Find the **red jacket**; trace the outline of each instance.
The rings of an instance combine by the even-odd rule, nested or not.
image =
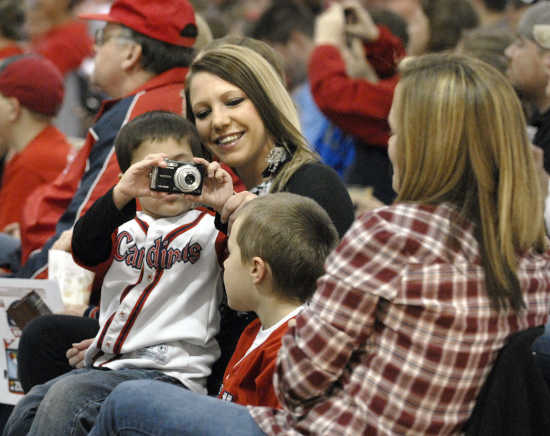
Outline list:
[[[13,156],[5,165],[0,192],[0,232],[7,225],[14,222],[20,222],[23,208],[27,200],[34,190],[51,182],[57,177],[66,166],[71,147],[64,134],[52,125],[43,130],[21,151]]]
[[[310,59],[308,75],[313,96],[320,110],[334,123],[347,133],[354,135],[370,145],[387,146],[389,135],[389,127],[387,119],[392,103],[394,90],[398,80],[396,72],[397,61],[403,57],[405,53],[400,39],[391,34],[385,27],[380,26],[380,35],[377,41],[365,44],[367,58],[381,79],[376,84],[365,79],[355,79],[348,76],[345,64],[338,48],[331,45],[321,45],[316,47]]]
[[[260,345],[243,358],[247,351],[253,343],[261,327],[259,319],[255,319],[246,328],[241,335],[234,352],[224,374],[223,383],[218,398],[244,405],[273,407],[277,409],[281,407],[275,393],[273,385],[273,376],[278,352],[281,346],[282,337],[287,331],[288,323],[286,322],[280,326]]]

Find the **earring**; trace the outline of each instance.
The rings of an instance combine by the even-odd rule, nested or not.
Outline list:
[[[274,176],[278,171],[290,158],[289,154],[286,149],[282,146],[275,146],[269,153],[267,157],[267,165],[266,169],[262,172],[262,177],[266,178]]]

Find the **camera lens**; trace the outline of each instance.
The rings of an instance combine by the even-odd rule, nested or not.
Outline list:
[[[195,176],[192,174],[187,174],[185,177],[185,183],[188,185],[192,185],[195,181]]]
[[[186,193],[195,191],[201,184],[201,173],[196,167],[192,165],[187,164],[181,166],[175,171],[173,179],[174,183],[174,186],[182,192]]]

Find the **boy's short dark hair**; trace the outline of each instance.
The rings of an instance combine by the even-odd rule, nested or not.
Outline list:
[[[123,126],[119,132],[115,140],[115,151],[120,168],[124,173],[131,164],[133,152],[145,141],[160,141],[168,138],[172,138],[179,142],[186,140],[189,142],[194,157],[206,157],[196,128],[191,122],[179,115],[172,112],[164,111],[150,111],[136,117]]]
[[[323,274],[325,259],[338,242],[339,238],[335,227],[326,211],[312,199],[295,194],[284,192],[269,194],[256,198],[245,205],[239,213],[242,218],[236,240],[241,252],[243,262],[249,261],[255,256],[261,257],[271,268],[278,294],[289,299],[305,302],[315,291],[317,279]]]

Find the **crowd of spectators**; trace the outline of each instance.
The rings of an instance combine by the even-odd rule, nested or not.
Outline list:
[[[153,434],[217,434],[220,425],[240,429],[231,434],[453,434],[464,431],[476,434],[470,416],[501,352],[518,332],[540,330],[528,339],[529,379],[550,382],[550,188],[550,0],[0,0],[0,275],[6,278],[47,279],[49,250],[70,251],[77,262],[96,272],[89,303],[33,320],[22,333],[18,353],[18,373],[25,395],[16,407],[0,406],[0,421],[6,435],[70,432],[77,434],[117,434],[127,426]],[[185,330],[202,329],[196,336],[172,334],[179,316],[163,317],[171,298],[148,298],[152,291],[177,288],[166,279],[177,251],[191,271],[192,234],[186,227],[209,232],[222,267],[207,281],[177,279],[183,287],[208,287],[201,304],[214,304],[215,312],[202,317],[193,300],[179,300],[181,316],[189,316]],[[183,140],[162,124],[176,113],[203,148],[184,156],[203,168],[201,195],[183,195],[190,206],[173,213],[161,205],[177,201],[148,187],[151,169],[183,154],[167,152]],[[286,265],[308,256],[304,248],[278,265],[269,244],[287,252],[292,243],[316,246],[319,234],[325,235],[323,254],[313,258],[320,269],[300,282],[317,282],[317,290],[292,288],[299,272]],[[134,128],[149,156],[131,149],[125,163],[115,148],[126,125]],[[296,228],[284,223],[291,209],[303,207],[324,223]],[[192,354],[216,341],[205,364]],[[541,390],[533,403],[550,406],[550,390]],[[280,220],[272,231],[255,232],[269,217]],[[205,212],[204,229],[184,217]],[[550,432],[546,420],[538,420],[531,434]],[[236,302],[235,288],[246,288],[247,303]],[[157,322],[155,332],[142,333],[144,319]],[[116,372],[116,382],[105,383],[104,369]],[[252,248],[243,242],[246,234],[258,241]],[[132,193],[120,205],[120,189]],[[100,382],[82,383],[92,373]],[[316,201],[300,205],[301,196]],[[102,225],[100,238],[91,230]],[[154,117],[140,125],[145,113]],[[153,235],[157,221],[164,225]],[[87,403],[75,412],[73,404]]]

